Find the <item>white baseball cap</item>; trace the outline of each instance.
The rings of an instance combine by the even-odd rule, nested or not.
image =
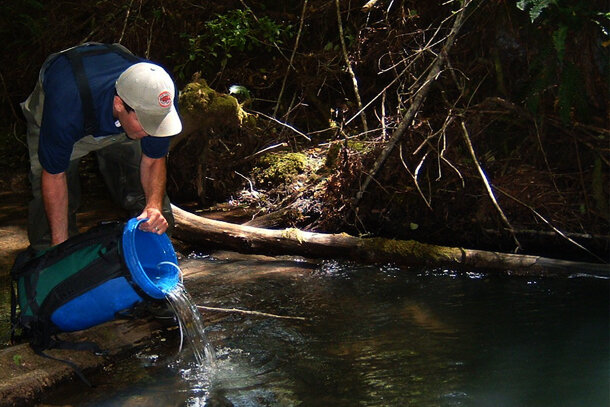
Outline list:
[[[135,111],[137,117],[144,131],[151,136],[164,137],[176,135],[182,130],[182,123],[174,106],[175,88],[174,83],[168,73],[161,67],[152,63],[142,62],[131,66],[120,75],[115,85],[118,96]]]

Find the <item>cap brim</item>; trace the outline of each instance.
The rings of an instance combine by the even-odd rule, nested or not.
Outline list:
[[[178,114],[174,106],[172,106],[170,112],[167,114],[162,116],[158,115],[154,115],[136,111],[136,115],[144,131],[151,136],[158,137],[166,137],[173,136],[181,132],[182,128],[182,124]]]

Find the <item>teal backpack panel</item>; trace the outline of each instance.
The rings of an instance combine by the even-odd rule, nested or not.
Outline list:
[[[131,275],[122,257],[121,241],[124,227],[124,223],[110,223],[97,226],[41,253],[34,253],[30,250],[20,254],[15,262],[11,274],[16,288],[14,304],[19,306],[20,313],[13,309],[12,316],[13,327],[21,328],[25,336],[44,347],[49,341],[49,336],[62,331],[72,331],[84,329],[114,319],[117,313],[131,307],[144,300],[131,283]]]

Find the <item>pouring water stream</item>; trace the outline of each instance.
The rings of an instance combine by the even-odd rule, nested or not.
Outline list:
[[[165,265],[173,267],[177,269],[180,277],[180,282],[171,290],[167,294],[166,299],[177,318],[181,335],[180,350],[182,349],[183,339],[185,336],[192,348],[197,365],[201,367],[207,365],[214,368],[216,364],[216,357],[215,352],[208,340],[203,323],[202,316],[184,286],[182,278],[182,272],[178,265],[169,261],[164,261],[157,264],[158,269]]]

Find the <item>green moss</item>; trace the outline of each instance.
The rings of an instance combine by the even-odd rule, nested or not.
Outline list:
[[[282,237],[286,238],[287,239],[294,239],[301,243],[304,241],[303,237],[303,233],[301,230],[294,228],[286,228],[282,233]]]
[[[364,249],[368,253],[378,253],[384,257],[406,259],[411,258],[416,263],[428,262],[429,263],[445,263],[449,261],[461,262],[461,253],[459,249],[455,248],[432,245],[410,240],[399,240],[379,238],[362,239]]]
[[[360,153],[364,153],[368,152],[372,150],[372,144],[370,143],[365,142],[357,140],[349,140],[347,143],[349,149],[353,150]]]
[[[190,83],[184,88],[180,94],[180,107],[183,112],[195,118],[201,128],[213,128],[226,127],[235,128],[240,126],[247,122],[247,126],[254,127],[256,123],[255,118],[244,111],[236,98],[230,95],[217,92],[209,87],[206,81],[201,78]]]
[[[272,153],[266,155],[259,159],[257,167],[252,170],[257,181],[264,184],[276,184],[291,181],[297,175],[301,173],[305,170],[307,158],[305,154],[299,153]]]
[[[336,166],[340,150],[341,150],[341,146],[339,143],[335,143],[330,146],[330,147],[327,152],[325,161],[325,165],[328,169],[332,169]]]

